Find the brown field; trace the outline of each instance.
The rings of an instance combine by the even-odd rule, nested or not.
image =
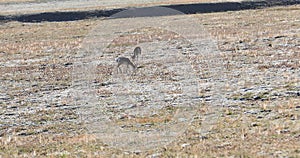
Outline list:
[[[209,133],[203,137],[199,132],[202,127],[202,119],[210,110],[209,104],[203,103],[189,128],[175,141],[165,146],[148,151],[127,152],[112,148],[107,145],[95,136],[89,133],[76,112],[80,108],[72,104],[72,99],[68,94],[62,95],[57,95],[58,93],[69,89],[72,84],[72,64],[74,60],[73,56],[81,49],[84,38],[94,26],[104,19],[94,19],[66,22],[53,22],[31,23],[9,22],[0,24],[0,83],[0,157],[300,157],[300,151],[300,28],[300,5],[284,7],[274,7],[265,9],[191,15],[198,20],[217,42],[218,48],[224,55],[222,61],[228,61],[225,65],[229,72],[233,73],[240,72],[241,76],[245,72],[256,71],[257,79],[264,78],[258,84],[269,85],[270,90],[263,90],[243,92],[236,91],[229,93],[228,98],[235,100],[234,104],[219,108],[220,114]],[[154,123],[168,121],[170,116],[166,114],[166,119],[159,116],[151,118],[136,118],[129,121]],[[268,79],[264,79],[269,72],[281,74],[274,77],[270,75]],[[201,95],[207,95],[202,91],[200,86]],[[245,64],[240,68],[241,62]]]

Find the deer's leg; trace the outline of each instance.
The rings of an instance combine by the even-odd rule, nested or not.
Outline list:
[[[117,73],[119,73],[119,71],[122,73],[120,66],[122,64],[118,63],[117,68]]]
[[[129,65],[130,64],[127,64],[126,73],[128,73]]]

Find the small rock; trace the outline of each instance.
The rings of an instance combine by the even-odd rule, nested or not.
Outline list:
[[[185,143],[181,145],[181,148],[185,148],[190,146],[190,144],[186,143]]]
[[[66,67],[74,64],[72,62],[68,62],[64,64],[65,67],[66,65]]]
[[[2,100],[6,101],[10,100],[10,97],[7,95],[2,95],[1,97],[0,95],[0,100]]]
[[[8,106],[7,109],[17,109],[19,107],[15,106]]]
[[[253,123],[251,123],[252,128],[253,127],[255,127],[259,126],[259,124],[255,122]]]
[[[133,152],[134,154],[139,155],[141,154],[141,151],[139,150],[137,150]]]
[[[202,140],[205,140],[209,138],[206,136],[200,136],[201,141]]]
[[[262,116],[257,116],[257,119],[262,119],[264,117]]]
[[[280,35],[278,36],[273,37],[276,39],[286,37],[288,36]]]
[[[259,110],[253,109],[250,110],[243,113],[248,114],[258,114],[259,112]]]
[[[177,46],[176,49],[182,49],[182,46]]]
[[[161,155],[161,153],[156,153],[154,154],[153,154],[147,157],[148,158],[159,158]]]
[[[268,112],[268,113],[272,111],[273,110],[268,110],[265,109],[260,111],[261,112]]]
[[[7,113],[4,115],[8,116],[12,116],[16,114],[12,113]]]
[[[291,132],[287,129],[283,129],[285,130],[281,130],[280,133],[283,134]]]

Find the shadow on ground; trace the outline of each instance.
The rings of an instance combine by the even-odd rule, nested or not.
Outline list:
[[[264,1],[252,1],[234,2],[212,3],[201,3],[191,4],[169,5],[158,6],[161,7],[166,7],[172,9],[178,10],[180,12],[187,14],[205,13],[216,12],[233,11],[249,9],[257,9],[275,6],[282,6],[300,4],[300,0],[266,0]],[[121,9],[105,10],[79,11],[61,12],[49,12],[33,14],[28,14],[12,16],[0,16],[0,22],[16,21],[23,22],[29,22],[34,23],[46,21],[50,22],[69,21],[73,21],[93,18],[104,17],[109,17],[117,13],[129,9],[127,8],[119,8]],[[135,17],[156,16],[166,16],[163,14],[156,15],[150,14],[135,14],[134,13]],[[144,8],[137,9],[142,12]],[[175,11],[172,15],[176,15]],[[125,16],[121,18],[127,18]],[[169,15],[171,14],[166,14]]]

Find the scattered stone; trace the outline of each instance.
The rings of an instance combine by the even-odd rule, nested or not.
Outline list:
[[[66,67],[73,65],[73,63],[72,62],[68,62],[63,65]]]
[[[273,110],[270,109],[266,110],[268,109],[264,109],[259,112],[264,112],[269,113]]]
[[[16,114],[13,113],[5,113],[6,116],[12,116]]]
[[[5,95],[0,95],[0,100],[2,100],[7,101],[11,99],[10,96],[3,94]]]
[[[141,150],[137,150],[133,152],[134,154],[139,155],[143,152]]]
[[[274,39],[283,38],[283,37],[287,37],[288,36],[280,35],[279,36],[275,36]]]
[[[147,156],[147,158],[160,158],[162,154],[160,153],[157,153]]]
[[[255,122],[253,123],[251,123],[252,128],[253,127],[255,127],[259,126],[259,124]]]
[[[259,112],[259,110],[257,109],[252,109],[243,113],[248,114],[258,114]]]
[[[182,49],[182,46],[177,46],[176,49]]]
[[[200,138],[198,139],[203,140],[207,140],[208,138],[208,136],[204,135],[198,137]],[[207,133],[209,133],[208,131]]]
[[[185,143],[181,145],[181,148],[186,148],[192,145],[189,145],[191,144]]]
[[[285,134],[290,132],[290,130],[286,129],[280,131],[281,134]]]
[[[257,119],[262,119],[264,117],[262,116],[257,116]]]

